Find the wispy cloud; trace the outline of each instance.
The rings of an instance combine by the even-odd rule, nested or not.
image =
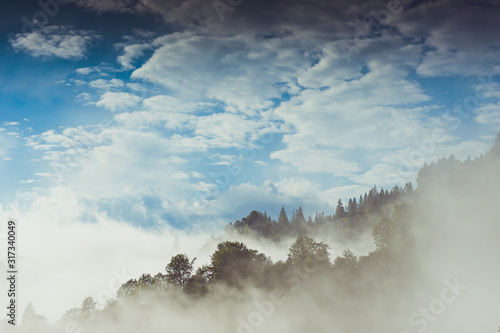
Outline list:
[[[138,104],[142,99],[141,97],[128,93],[122,92],[108,92],[103,94],[100,99],[96,105],[100,107],[103,107],[109,110],[114,111],[124,108],[129,108],[134,106]]]
[[[85,57],[88,49],[94,41],[98,40],[100,36],[95,31],[85,30],[80,30],[67,26],[48,26],[33,32],[16,34],[9,42],[15,50],[27,53],[34,57],[49,58],[57,58],[71,60],[77,60]]]

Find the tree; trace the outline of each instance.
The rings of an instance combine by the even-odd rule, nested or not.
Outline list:
[[[166,266],[167,278],[169,282],[178,286],[182,289],[184,289],[189,279],[191,278],[193,267],[194,262],[196,258],[190,261],[186,254],[179,254],[172,257],[170,263]]]
[[[307,229],[306,222],[301,205],[298,210],[293,214],[293,218],[291,222],[291,227],[295,234],[302,235],[306,233],[307,233]]]
[[[93,298],[91,297],[87,297],[82,301],[81,310],[84,313],[90,313],[88,314],[95,312],[97,309],[97,304]]]
[[[313,221],[311,215],[309,215],[307,220],[306,223],[306,224],[308,228],[312,228],[313,224]]]
[[[161,293],[166,293],[170,290],[167,275],[165,275],[159,272],[153,278],[153,282],[154,290]]]
[[[208,291],[208,284],[212,278],[212,270],[211,266],[207,265],[202,265],[204,266],[198,268],[195,274],[191,277],[186,286],[185,291],[190,294],[205,295]]]
[[[349,199],[348,208],[348,212],[347,212],[350,225],[350,226],[354,226],[354,223],[356,218],[358,214],[358,205],[356,201],[356,198],[352,199]]]
[[[363,197],[361,194],[359,198],[358,210],[358,214],[361,218],[362,217],[365,215],[365,202],[363,201]]]
[[[80,309],[79,314],[80,319],[83,319],[87,323],[94,319],[97,309],[97,304],[93,298],[91,297],[86,297],[82,302]]]
[[[335,217],[338,219],[344,218],[346,214],[345,215],[345,210],[342,202],[340,198],[336,207],[335,213]]]
[[[390,219],[384,216],[375,226],[372,233],[377,250],[386,251],[398,250],[401,243],[401,233],[400,233],[398,221],[394,219]]]
[[[490,151],[490,153],[492,153],[496,155],[500,155],[500,131],[497,135],[496,140]],[[500,329],[499,327],[499,331],[500,333]]]
[[[118,289],[117,294],[117,298],[123,298],[133,296],[136,292],[136,288],[138,284],[136,279],[132,279],[122,284],[120,288]]]
[[[150,287],[153,285],[154,281],[153,276],[152,278],[151,274],[142,274],[138,280],[138,284],[141,286],[146,287]]]
[[[290,227],[290,223],[286,214],[284,207],[282,206],[280,214],[278,220],[278,226],[279,230],[282,234],[286,235],[289,233]]]
[[[261,214],[263,213],[253,210],[248,216],[244,218],[240,221],[239,220],[234,223],[235,224],[230,226],[227,230],[233,229],[237,231],[241,234],[245,234],[252,231],[257,233],[265,237],[267,237],[271,235],[273,231],[274,225],[271,220],[267,215],[267,213]]]
[[[25,309],[22,318],[22,323],[21,327],[23,331],[30,332],[38,332],[46,329],[48,325],[47,320],[44,316],[37,314],[31,302],[30,302]]]
[[[349,249],[347,249],[342,252],[342,256],[338,256],[334,261],[334,268],[346,271],[350,271],[351,272],[355,269],[356,269],[358,263],[358,259],[356,255]]]
[[[303,268],[317,267],[319,266],[326,267],[330,266],[328,249],[330,247],[322,242],[316,242],[313,238],[305,236],[299,236],[296,240],[290,247],[288,257],[288,262],[295,266]]]
[[[211,257],[211,280],[222,281],[231,286],[240,286],[242,280],[248,279],[256,281],[261,277],[266,267],[270,265],[270,260],[264,254],[260,254],[255,250],[248,249],[244,243],[227,241],[218,244],[217,249]]]

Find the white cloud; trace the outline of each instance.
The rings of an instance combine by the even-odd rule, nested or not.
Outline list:
[[[115,120],[124,125],[130,128],[141,129],[146,129],[152,126],[160,125],[168,129],[185,129],[192,128],[193,124],[195,121],[195,117],[184,113],[159,111],[137,111],[133,112],[121,113],[115,116]]]
[[[85,75],[84,76],[88,75],[93,72],[93,68],[89,67],[85,67],[83,68],[79,68],[75,70],[76,73],[81,75]]]
[[[201,116],[197,118],[194,133],[208,139],[211,147],[240,147],[248,145],[258,139],[262,134],[273,130],[273,125],[261,120],[250,119],[242,115],[238,115],[226,113],[219,113],[205,116]]]
[[[165,95],[157,95],[144,99],[143,103],[145,107],[151,110],[156,111],[168,112],[183,113],[192,113],[202,111],[206,112],[211,110],[211,108],[217,105],[214,103],[195,103],[178,99],[174,97]]]
[[[308,172],[323,172],[330,173],[336,176],[342,176],[351,175],[361,170],[356,162],[347,161],[341,157],[341,155],[329,149],[318,149],[298,143],[288,144],[288,148],[271,153],[270,157],[274,159],[278,159],[283,162],[288,163],[298,168],[299,171]]]
[[[130,108],[138,104],[142,99],[141,97],[129,93],[121,92],[107,92],[102,95],[100,99],[96,104],[97,106],[106,108],[111,111],[115,111],[119,109],[126,108]]]
[[[34,57],[53,58],[57,58],[75,60],[85,57],[87,51],[92,42],[98,39],[99,35],[95,31],[77,30],[67,26],[48,26],[30,33],[22,33],[16,34],[14,38],[10,40],[10,43],[15,50],[26,52]]]
[[[114,296],[121,284],[144,273],[155,274],[164,270],[165,265],[172,256],[182,251],[208,263],[208,253],[202,253],[200,248],[210,237],[200,232],[187,233],[180,230],[174,230],[165,225],[156,231],[148,232],[107,216],[106,212],[96,210],[95,206],[86,204],[88,198],[67,187],[51,188],[45,195],[29,194],[29,203],[20,208],[18,203],[0,207],[0,217],[4,220],[15,218],[24,244],[22,252],[23,290],[18,299],[20,309],[24,309],[28,302],[32,302],[38,310],[52,322],[58,320],[68,309],[79,306],[84,298],[90,296],[97,300],[102,308],[108,296]],[[79,277],[85,277],[85,282],[77,289],[70,282]],[[60,290],[55,299],[51,291],[55,289]],[[92,239],[92,246],[88,246],[89,239]],[[79,262],[77,266],[70,263]],[[87,219],[93,220],[88,224]]]
[[[480,123],[494,128],[498,130],[500,129],[500,101],[496,104],[486,104],[481,106],[474,111],[477,115],[475,118],[476,121]]]
[[[113,78],[114,79],[109,80],[101,79],[94,80],[90,82],[89,81],[89,86],[93,88],[105,91],[109,91],[119,89],[117,88],[122,88],[126,85],[125,84],[122,80]]]
[[[50,177],[53,175],[50,173],[46,172],[44,173],[35,173],[35,176],[42,177]]]
[[[31,179],[27,179],[29,180],[23,180],[19,181],[19,183],[24,184],[30,184],[35,182],[35,180]]]
[[[123,69],[127,70],[131,70],[135,69],[134,62],[140,57],[144,56],[144,51],[149,49],[153,47],[150,43],[142,43],[140,44],[129,44],[131,45],[123,44],[117,44],[117,48],[118,47],[123,49],[123,54],[117,57],[117,61]]]
[[[126,83],[126,87],[132,90],[139,92],[146,92],[147,90],[144,86],[138,83]]]
[[[352,175],[362,170],[357,162],[365,159],[374,152],[400,148],[412,143],[416,139],[433,128],[432,119],[426,113],[427,109],[405,106],[428,101],[429,97],[424,94],[418,84],[407,79],[406,72],[396,66],[384,64],[379,60],[373,60],[367,63],[367,72],[361,75],[361,71],[349,80],[332,79],[334,71],[321,82],[316,79],[313,85],[330,88],[314,90],[305,90],[280,106],[275,112],[292,129],[282,137],[287,147],[272,153],[271,157],[296,166],[300,171],[323,172],[343,176]],[[306,82],[312,82],[309,77]],[[306,72],[308,78],[310,73]]]
[[[79,94],[76,98],[76,100],[77,100],[84,102],[89,102],[91,99],[91,95],[88,93],[83,93]]]
[[[260,41],[257,45],[254,39],[241,36],[237,37],[215,38],[195,35],[191,33],[175,33],[157,39],[155,43],[159,46],[149,60],[142,66],[133,72],[131,77],[135,79],[142,79],[162,85],[172,90],[175,96],[183,99],[200,100],[208,98],[218,100],[238,110],[251,113],[256,109],[262,109],[269,108],[272,104],[271,99],[280,97],[283,92],[295,86],[292,76],[294,72],[310,62],[297,45],[287,52],[283,52],[283,47],[290,47],[295,40],[288,38],[265,41]]]
[[[262,161],[254,161],[254,163],[258,166],[264,167],[268,167],[270,165],[266,162]]]
[[[114,124],[105,128],[94,127],[84,128],[67,128],[60,133],[50,130],[40,135],[35,135],[29,138],[28,145],[34,149],[44,151],[44,160],[48,161],[54,168],[53,176],[60,182],[79,190],[83,194],[113,197],[116,193],[153,194],[162,196],[167,195],[178,194],[189,188],[189,176],[186,172],[186,159],[176,156],[170,140],[152,132],[142,132],[132,128],[125,128]]]
[[[401,186],[410,181],[414,182],[416,175],[416,170],[421,166],[409,170],[405,166],[383,163],[372,165],[370,169],[362,174],[349,177],[352,181],[358,184],[369,186],[377,185],[377,187],[384,187],[387,189],[395,185]]]
[[[306,179],[294,177],[295,178],[286,178],[279,181],[273,184],[268,180],[264,186],[273,186],[277,192],[283,196],[287,196],[291,198],[295,198],[301,200],[308,197],[308,200],[319,200],[323,201],[325,199],[320,199],[321,195],[320,190],[320,186]]]
[[[401,36],[389,36],[384,35],[375,39],[369,39],[364,41],[365,45],[363,48],[356,48],[357,52],[353,52],[347,55],[345,49],[347,44],[352,42],[352,40],[346,39],[342,39],[325,43],[321,48],[321,52],[317,57],[317,63],[312,66],[298,76],[298,81],[300,85],[312,88],[333,87],[344,84],[348,81],[360,79],[363,75],[362,70],[366,69],[372,71],[381,71],[388,70],[392,72],[399,71],[405,66],[415,67],[420,60],[422,49],[422,45],[409,45]],[[389,63],[386,59],[390,59]]]

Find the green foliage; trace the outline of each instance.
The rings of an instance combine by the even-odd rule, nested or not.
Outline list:
[[[322,242],[316,242],[313,238],[305,236],[299,236],[296,240],[290,247],[288,257],[288,262],[295,266],[302,267],[310,267],[314,266],[329,267],[330,263],[328,249],[330,247]]]
[[[153,286],[156,291],[163,294],[167,293],[170,289],[169,283],[167,275],[165,275],[161,273],[157,273],[153,278]]]
[[[357,267],[358,263],[358,259],[356,255],[349,249],[347,249],[342,252],[342,256],[338,256],[334,261],[334,269],[339,270],[341,270],[350,272],[354,271]]]
[[[199,267],[196,272],[191,278],[188,282],[186,286],[185,291],[190,294],[201,295],[205,295],[208,291],[208,284],[212,279],[212,268],[208,265],[204,265]]]
[[[270,264],[270,260],[263,254],[260,254],[255,250],[248,249],[243,243],[226,241],[218,244],[217,249],[211,257],[211,280],[224,282],[232,286],[239,286],[243,280],[250,279],[257,280],[258,277],[261,276],[265,269]]]
[[[400,306],[401,302],[391,302],[404,293],[410,277],[415,280],[419,265],[412,255],[412,223],[410,210],[414,208],[412,202],[419,199],[422,191],[414,191],[412,183],[406,183],[403,189],[396,186],[389,191],[375,186],[362,196],[350,199],[346,209],[339,198],[335,216],[317,212],[314,220],[309,216],[306,221],[301,207],[293,211],[290,223],[283,206],[277,223],[266,214],[254,211],[240,221],[228,225],[227,229],[237,233],[257,235],[272,239],[278,239],[286,236],[299,235],[289,249],[287,262],[279,261],[274,264],[263,254],[248,248],[244,243],[227,241],[218,244],[209,264],[200,267],[192,275],[194,260],[190,260],[184,253],[173,256],[166,268],[166,274],[159,273],[154,276],[143,274],[137,279],[131,279],[120,287],[115,300],[109,301],[105,309],[99,310],[91,297],[85,298],[79,308],[74,308],[66,312],[59,323],[61,328],[74,321],[85,332],[95,331],[92,326],[100,320],[88,320],[101,312],[107,315],[116,315],[123,303],[136,304],[142,311],[155,307],[164,297],[172,297],[168,300],[179,300],[181,306],[187,304],[184,297],[178,297],[180,292],[193,300],[218,292],[225,286],[242,287],[248,283],[265,290],[286,294],[300,287],[310,292],[308,296],[315,297],[327,306],[345,307],[346,299],[351,304],[372,306],[382,299],[390,299],[389,305]],[[344,250],[341,255],[336,257],[332,265],[329,259],[328,245],[317,241],[309,235],[326,230],[345,231],[342,237],[350,232],[355,235],[359,230],[366,231],[359,221],[377,222],[371,230],[376,249],[367,255],[358,257],[349,249]],[[45,317],[38,315],[30,302],[24,313],[20,332],[49,332]],[[451,155],[434,166],[425,166],[419,174],[420,179],[425,179],[428,167],[450,172],[461,166]],[[324,293],[325,288],[333,287],[332,293]],[[333,225],[339,229],[327,229]],[[335,299],[326,299],[334,295]],[[148,302],[151,298],[156,302]]]
[[[432,162],[428,166],[426,162],[423,167],[419,171],[417,177],[417,184],[419,188],[426,188],[435,182],[444,175],[449,173],[460,167],[463,163],[457,160],[452,153],[448,158],[444,157],[440,158],[437,162]]]
[[[297,235],[304,235],[308,234],[308,229],[305,218],[303,212],[301,205],[294,215],[293,216],[291,223],[291,228],[292,234]]]
[[[346,208],[340,198],[335,209],[335,214],[327,215],[317,212],[314,220],[309,216],[306,221],[301,205],[297,210],[293,209],[290,221],[283,206],[281,209],[280,214],[277,222],[271,219],[266,212],[262,213],[254,210],[246,217],[233,223],[229,223],[225,228],[226,233],[236,232],[240,234],[258,236],[277,241],[281,240],[287,237],[308,236],[316,235],[322,232],[324,228],[338,228],[358,232],[366,230],[373,227],[365,222],[375,216],[379,218],[383,211],[383,207],[387,205],[396,203],[404,199],[404,196],[413,193],[413,187],[411,183],[407,183],[404,190],[397,186],[393,187],[390,192],[382,188],[379,191],[375,185],[369,192],[359,196],[359,201],[355,198],[350,198]]]
[[[240,221],[236,221],[233,226],[232,224],[234,230],[241,234],[247,234],[251,231],[255,232],[255,233],[264,237],[270,237],[277,232],[277,223],[272,221],[270,217],[267,216],[267,213],[258,212],[254,210],[248,216],[244,218]]]
[[[132,279],[122,284],[120,288],[118,289],[117,294],[117,298],[120,299],[133,296],[135,294],[136,288],[138,284],[136,279]]]
[[[399,242],[400,236],[399,230],[399,226],[396,220],[390,219],[384,216],[375,226],[372,233],[377,250],[385,251],[388,250],[395,250]]]
[[[194,261],[197,259],[190,260],[185,254],[179,254],[172,257],[170,263],[166,267],[167,277],[167,281],[173,284],[178,286],[183,290],[191,277],[193,268]]]
[[[342,202],[340,198],[338,201],[337,207],[336,205],[335,216],[338,220],[339,219],[345,218],[346,216],[345,210]]]
[[[280,234],[287,235],[290,231],[290,223],[285,210],[283,206],[282,206],[279,217],[278,222],[278,231]]]

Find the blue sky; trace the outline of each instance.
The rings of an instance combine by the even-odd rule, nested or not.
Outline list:
[[[330,2],[239,1],[216,9],[213,2],[190,0],[178,2],[145,0],[49,1],[10,2],[2,12],[0,80],[0,201],[7,213],[12,206],[29,212],[41,199],[55,203],[53,209],[68,204],[58,193],[72,193],[81,212],[75,216],[75,223],[95,220],[100,213],[122,222],[143,226],[218,227],[248,214],[251,209],[266,210],[275,218],[283,204],[289,212],[301,204],[310,215],[317,211],[333,212],[337,199],[361,194],[372,186],[389,187],[415,181],[415,173],[422,164],[453,153],[460,159],[486,152],[500,128],[499,86],[500,60],[498,5],[494,1]]]

